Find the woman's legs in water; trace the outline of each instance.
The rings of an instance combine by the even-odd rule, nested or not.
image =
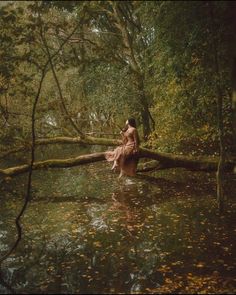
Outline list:
[[[123,157],[121,158],[120,159],[119,165],[120,167],[120,173],[118,178],[121,178],[125,173],[123,169],[124,164],[125,160],[125,158]]]
[[[117,167],[120,166],[122,159],[121,160],[121,155],[119,155],[114,161],[114,163],[111,170],[113,170]]]
[[[118,166],[117,161],[118,160],[115,160],[113,165],[111,169],[112,170],[113,170]]]
[[[113,170],[117,167],[119,166],[116,160],[115,160],[111,170]],[[121,178],[124,174],[123,170],[122,169],[121,167],[119,177],[117,178]]]
[[[118,179],[120,179],[123,175],[124,177],[124,173],[122,169],[121,168],[120,173]]]

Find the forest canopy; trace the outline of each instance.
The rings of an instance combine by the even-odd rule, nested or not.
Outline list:
[[[219,90],[222,97],[222,107],[226,146],[228,152],[233,153],[233,114],[231,97],[232,91],[231,82],[232,66],[233,14],[234,2],[228,1],[78,1],[3,1],[0,8],[1,36],[0,53],[1,60],[0,71],[1,152],[7,151],[9,145],[16,147],[30,141],[31,133],[31,115],[33,103],[43,66],[49,54],[54,54],[74,29],[75,31],[53,59],[54,69],[61,91],[61,95],[50,66],[47,67],[36,117],[36,133],[39,138],[59,136],[78,136],[78,132],[95,134],[118,133],[118,126],[123,125],[128,116],[135,117],[138,122],[138,127],[146,146],[166,152],[174,152],[211,154],[218,153],[217,98]],[[48,52],[43,41],[47,41]]]
[[[233,226],[236,162],[236,1],[108,1],[0,1],[0,200],[0,238],[0,290],[23,293],[37,291],[59,293],[93,293],[98,290],[121,293],[127,289],[132,293],[189,291],[229,293],[234,287],[233,237],[235,232]],[[112,169],[108,164],[86,165],[106,160],[113,163]]]

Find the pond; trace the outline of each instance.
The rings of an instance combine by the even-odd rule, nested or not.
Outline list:
[[[134,178],[128,177],[118,180],[118,174],[111,171],[111,165],[103,162],[78,167],[62,169],[51,169],[43,171],[34,171],[32,183],[32,198],[22,219],[23,237],[17,249],[2,265],[2,270],[5,280],[19,293],[77,293],[86,294],[109,293],[153,293],[210,291],[215,292],[235,292],[235,259],[233,252],[235,232],[235,209],[236,175],[227,175],[225,182],[226,193],[228,197],[225,213],[221,216],[217,213],[215,181],[215,173],[197,172],[190,172],[184,169],[172,169],[141,174]],[[0,190],[0,252],[2,256],[13,243],[16,237],[14,220],[23,203],[26,189],[27,173],[2,182]],[[37,159],[48,157],[67,157],[97,150],[64,146],[44,149],[37,155]],[[11,166],[19,161],[15,159],[8,159],[7,165]],[[0,293],[10,293],[7,289],[0,285]],[[1,163],[3,167],[7,163]]]

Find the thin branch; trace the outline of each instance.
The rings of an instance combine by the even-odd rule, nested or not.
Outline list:
[[[23,206],[15,220],[16,227],[17,231],[17,238],[12,246],[5,255],[0,258],[0,275],[1,281],[4,285],[4,280],[2,277],[1,268],[2,262],[10,256],[17,247],[21,239],[22,235],[22,230],[20,220],[21,222],[21,218],[25,211],[29,202],[31,194],[31,183],[32,177],[33,167],[35,156],[35,117],[36,109],[39,98],[41,91],[43,81],[45,77],[46,73],[47,64],[46,64],[43,69],[41,76],[37,93],[33,106],[31,119],[32,121],[31,129],[32,135],[31,156],[31,161],[29,167],[28,181],[27,186],[27,190]]]
[[[28,171],[29,171],[28,178],[27,190],[24,203],[22,208],[15,220],[15,222],[17,230],[17,238],[13,245],[6,254],[1,257],[0,260],[0,282],[3,286],[7,288],[13,293],[15,293],[14,289],[6,282],[5,281],[2,274],[1,268],[3,261],[7,259],[13,252],[17,247],[21,239],[22,234],[22,230],[20,222],[21,218],[25,211],[27,207],[27,205],[30,199],[31,191],[31,184],[33,168],[35,156],[34,154],[35,150],[35,116],[37,104],[40,96],[43,81],[45,77],[47,71],[47,67],[50,61],[51,60],[59,53],[61,49],[64,45],[74,33],[77,29],[78,25],[61,45],[57,51],[51,56],[51,59],[46,62],[43,68],[41,77],[36,97],[33,105],[32,114],[31,119],[32,117],[32,134],[31,155],[31,160]]]
[[[61,87],[52,61],[52,56],[51,56],[47,42],[43,34],[42,28],[41,26],[40,31],[41,38],[47,52],[48,57],[52,72],[57,86],[61,102],[63,109],[66,115],[68,120],[69,120],[71,124],[77,132],[81,137],[84,137],[84,135],[79,129],[75,122],[72,120],[71,116],[70,116],[64,101],[64,97],[63,96]]]
[[[84,133],[87,135],[85,140],[80,137],[76,137],[62,136],[58,137],[40,138],[35,141],[35,145],[37,146],[55,144],[85,144],[90,145],[97,144],[95,145],[113,146],[117,145],[121,143],[119,140],[113,139],[101,138],[89,136],[89,135],[93,133]],[[24,142],[22,146],[19,146],[15,148],[11,149],[0,154],[0,159],[8,156],[12,154],[24,151],[30,150],[31,146],[30,142],[26,143]],[[114,136],[119,134],[113,134]],[[110,134],[105,134],[108,135],[112,135]]]

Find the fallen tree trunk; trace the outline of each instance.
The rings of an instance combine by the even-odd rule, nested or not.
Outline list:
[[[138,171],[149,171],[155,169],[163,169],[181,167],[186,168],[191,170],[212,171],[216,171],[217,167],[218,159],[205,158],[196,158],[194,159],[188,156],[175,155],[164,153],[158,153],[147,149],[141,148],[139,154],[139,158],[147,158],[157,160],[156,164],[152,162],[151,169],[149,164],[141,164],[141,169]],[[78,157],[66,159],[50,159],[48,160],[35,162],[33,166],[33,170],[45,169],[52,168],[63,168],[72,167],[105,160],[105,151],[100,153],[96,153],[78,156]],[[29,164],[26,164],[18,166],[4,169],[0,169],[0,176],[5,177],[10,176],[14,176],[28,171],[30,166]],[[235,164],[235,161],[227,161],[225,167],[227,171],[232,171]]]
[[[77,137],[68,137],[65,136],[61,137],[47,138],[37,139],[35,142],[35,146],[49,145],[54,144],[68,144],[89,145],[98,145],[111,146],[115,146],[121,144],[121,140],[112,139],[104,138],[98,138],[90,136],[86,136],[85,138]],[[25,145],[9,150],[0,154],[0,158],[4,158],[14,153],[30,150],[32,148],[31,147],[30,143],[26,143]]]
[[[155,152],[149,149],[141,148],[140,151],[140,158],[147,158],[159,161],[160,162],[158,165],[159,167],[161,162],[163,168],[179,167],[183,167],[192,170],[206,170],[208,171],[216,169],[217,158],[205,157],[198,157],[177,155],[166,153]],[[89,145],[93,145],[116,146],[121,144],[121,140],[105,138],[100,138],[89,136],[83,138],[79,137],[70,137],[62,136],[64,137],[44,138],[35,140],[35,146],[37,147],[45,145],[60,144],[68,144]],[[30,144],[25,144],[24,146],[10,150],[0,155],[0,159],[14,153],[24,151],[31,148]],[[229,163],[235,163],[235,161],[228,161],[226,165],[226,170],[230,170],[232,165],[234,165]]]
[[[37,170],[51,168],[64,168],[82,165],[85,164],[92,163],[105,160],[105,153],[92,153],[94,154],[90,154],[67,159],[50,159],[48,160],[35,162],[33,166],[33,170]],[[18,166],[4,169],[0,170],[0,175],[3,176],[14,176],[23,173],[27,172],[29,168],[29,164],[26,164]]]
[[[213,171],[217,170],[218,160],[218,158],[206,157],[197,157],[181,155],[176,155],[167,153],[163,153],[155,152],[151,150],[143,148],[141,149],[140,150],[140,158],[147,158],[156,160],[160,163],[156,165],[161,167],[159,168],[163,170],[163,167],[168,168],[173,168],[182,167],[190,170]],[[228,160],[225,167],[227,171],[232,171],[235,163],[236,162],[232,160]]]

